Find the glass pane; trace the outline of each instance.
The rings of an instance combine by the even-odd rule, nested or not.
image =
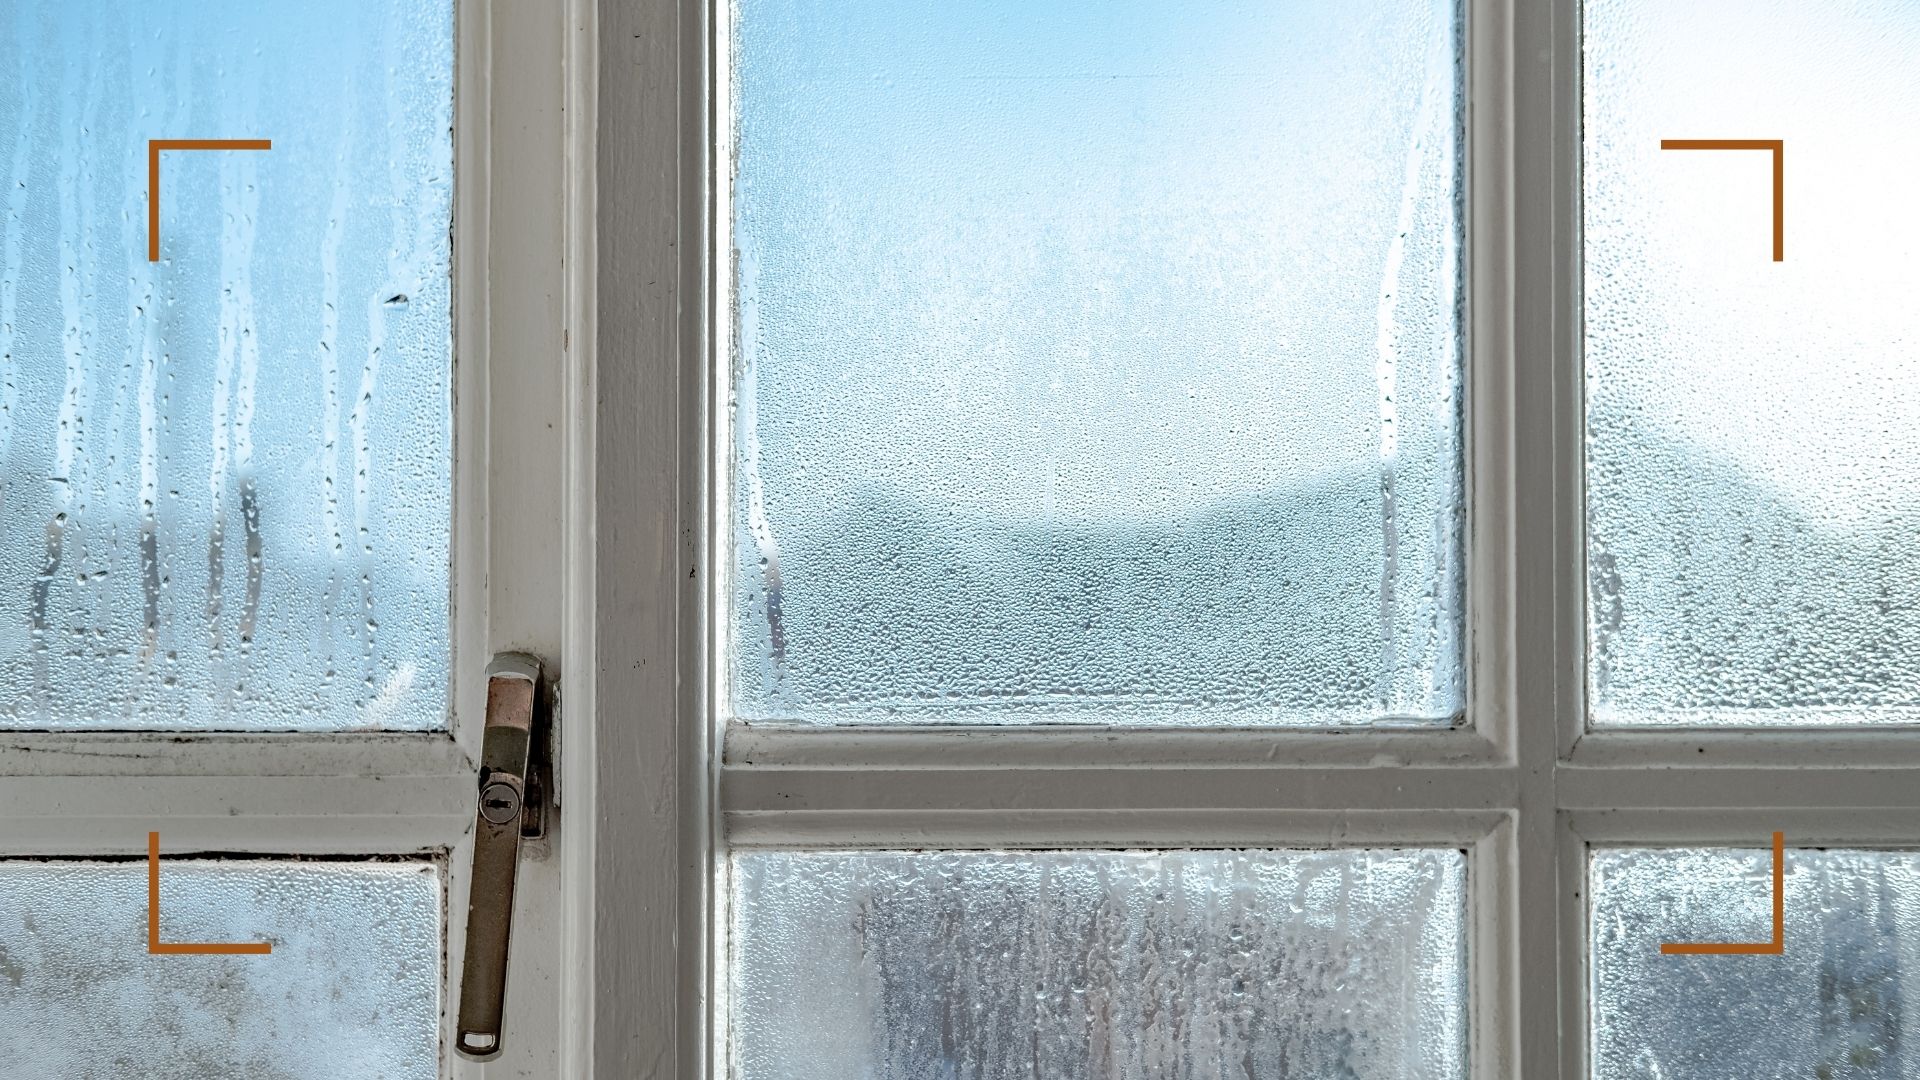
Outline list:
[[[1466,1077],[1466,868],[1458,850],[914,853],[749,853],[733,858],[729,1075],[737,1080],[1112,1078],[1230,1076],[1429,1080]]]
[[[0,728],[435,729],[446,727],[450,459],[451,0],[361,0],[348,18],[332,5],[287,0],[15,0],[0,15]],[[270,139],[271,150],[162,152],[159,262],[147,261],[147,163],[149,139]]]
[[[169,943],[270,943],[270,955],[150,955],[147,951],[147,874],[145,862],[15,862],[0,862],[0,1075],[68,1080],[192,1080],[220,1076],[297,1080],[437,1080],[440,1074],[441,884],[433,864],[239,861],[162,862],[161,935]]]
[[[1920,166],[1920,142],[1890,134],[1910,130],[1920,97],[1909,59],[1920,46],[1920,6],[1896,1],[1814,5],[1795,0],[1588,0],[1585,9],[1585,256],[1591,723],[1598,725],[1848,725],[1920,722],[1920,434],[1920,310],[1911,299],[1920,217],[1906,211]],[[1662,139],[1783,139],[1784,261],[1772,261],[1772,164],[1770,151],[1661,150]]]
[[[1460,18],[1454,1],[1099,3],[735,0],[732,33],[734,123],[733,714],[747,719],[798,722],[1078,722],[1231,725],[1447,724],[1460,710]]]
[[[1920,971],[1920,853],[1790,850],[1785,858],[1785,947],[1781,955],[1686,956],[1660,954],[1664,942],[1750,942],[1770,940],[1772,917],[1770,850],[1597,850],[1591,861],[1592,1072],[1596,1080],[1666,1077],[1706,1080],[1790,1077],[1817,1080],[1901,1080],[1920,1074],[1920,1055],[1902,1043],[1903,972]]]

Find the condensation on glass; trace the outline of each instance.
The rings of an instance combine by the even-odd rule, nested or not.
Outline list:
[[[348,12],[327,4],[246,0],[18,0],[0,7],[0,728],[266,729],[437,729],[446,727],[450,504],[452,0],[364,0]],[[161,260],[147,262],[147,141],[154,138],[269,138],[271,151],[168,151],[161,162]]]
[[[1815,1080],[1903,1080],[1920,1074],[1920,1048],[1907,1043],[1904,983],[1920,971],[1920,852],[1788,850],[1785,861],[1785,948],[1779,956],[1667,956],[1658,952],[1661,942],[1766,941],[1772,932],[1771,851],[1616,849],[1594,852],[1590,869],[1592,1073],[1595,1080],[1666,1077],[1706,1080],[1793,1077]]]
[[[1748,726],[1920,723],[1920,419],[1920,310],[1912,296],[1920,217],[1910,212],[1920,141],[1907,138],[1920,98],[1909,60],[1920,48],[1920,6],[1888,0],[1837,5],[1781,0],[1588,0],[1585,9],[1585,281],[1590,699],[1593,725]],[[1661,151],[1660,140],[1680,138],[1784,139],[1784,262],[1772,262],[1772,163],[1767,151]]]
[[[1053,4],[735,0],[731,25],[731,714],[752,721],[1346,725],[1451,723],[1461,710],[1461,16],[1453,0]]]
[[[150,955],[147,951],[147,872],[145,863],[0,861],[0,1077],[53,1080],[208,1080],[227,1077],[249,1080],[439,1080],[442,888],[438,867],[430,863],[232,861],[163,861],[161,931],[163,940],[178,942],[267,942],[269,955]]]
[[[1437,1080],[1467,1076],[1466,859],[1458,850],[897,853],[751,852],[733,857],[728,1072],[734,1080],[1109,1078],[1252,1076],[1346,1077],[1355,1080]]]

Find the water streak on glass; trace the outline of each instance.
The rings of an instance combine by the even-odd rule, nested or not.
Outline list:
[[[1814,5],[1791,0],[1589,0],[1585,5],[1585,269],[1590,721],[1597,726],[1822,726],[1920,723],[1920,364],[1920,308],[1912,301],[1920,217],[1911,212],[1920,142],[1908,137],[1920,99],[1910,60],[1920,48],[1920,6],[1894,0]],[[1766,151],[1661,151],[1661,139],[1783,139],[1785,261],[1772,262],[1772,158]]]
[[[10,1080],[207,1080],[228,1077],[247,1080],[436,1080],[440,1076],[441,884],[437,867],[423,863],[301,863],[245,860],[163,862],[161,935],[168,941],[265,941],[273,947],[267,956],[150,955],[146,952],[147,878],[145,862],[0,862],[0,1076]]]
[[[1228,1076],[1430,1080],[1466,1077],[1466,868],[1462,852],[1425,850],[1301,851],[838,853],[753,852],[733,858],[728,1073],[734,1080],[921,1080],[930,1076],[960,1080],[1208,1080]]]
[[[440,729],[446,726],[451,439],[452,0],[361,0],[347,9],[304,2],[20,0],[0,7],[0,525],[0,729]],[[153,138],[269,138],[271,151],[168,151],[161,162],[161,261],[146,260],[146,143]]]
[[[1461,16],[1453,1],[1247,3],[830,3],[823,0],[737,0],[731,11],[733,237],[731,711],[745,720],[798,723],[1110,723],[1313,726],[1450,723],[1461,710]]]
[[[1595,851],[1590,870],[1592,1070],[1593,1080],[1801,1078],[1812,1080],[1905,1080],[1920,1073],[1920,1049],[1906,1045],[1905,979],[1920,968],[1920,854],[1905,852],[1787,850],[1784,953],[1770,956],[1671,956],[1658,953],[1662,941],[1764,941],[1771,931],[1771,850],[1676,850],[1616,849]]]

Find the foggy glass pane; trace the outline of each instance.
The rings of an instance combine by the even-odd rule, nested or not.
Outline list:
[[[0,5],[0,728],[440,729],[446,726],[450,473],[451,0],[357,0],[346,6],[291,0],[17,0]],[[269,151],[165,151],[160,162],[161,261],[147,261],[147,146],[159,139],[269,138]]]
[[[1157,1080],[1164,1077],[1344,1077],[1353,1080],[1432,1080],[1466,1077],[1466,867],[1462,852],[1428,850],[951,853],[747,853],[733,857],[728,1073],[735,1080],[1013,1080]]]
[[[1592,1072],[1595,1080],[1801,1078],[1808,1080],[1904,1080],[1920,1074],[1920,1055],[1903,1041],[1905,973],[1920,971],[1920,854],[1907,852],[1787,850],[1785,862],[1785,946],[1782,955],[1726,956],[1661,955],[1662,942],[1753,942],[1771,939],[1772,911],[1771,850],[1613,850],[1596,851],[1591,860]]]
[[[1462,707],[1460,381],[1461,20],[1454,0],[1259,3],[735,0],[732,19],[734,353],[732,357],[732,713],[748,720],[811,723],[1111,723],[1299,726],[1450,722]]]
[[[1920,6],[1895,0],[1819,5],[1794,0],[1587,0],[1585,10],[1585,259],[1590,721],[1596,725],[1750,726],[1920,723],[1920,428],[1920,307],[1912,299],[1920,217],[1910,213],[1920,142],[1889,133],[1910,131],[1920,98],[1910,59],[1920,48]],[[1661,139],[1782,139],[1784,143],[1784,262],[1772,262],[1772,157],[1765,151],[1660,150]]]
[[[274,1080],[436,1080],[440,1076],[441,882],[432,864],[162,860],[161,940],[206,943],[268,942],[271,954],[226,956],[150,955],[147,951],[147,869],[142,862],[0,862],[0,1076],[12,1080],[204,1080],[219,1077]]]

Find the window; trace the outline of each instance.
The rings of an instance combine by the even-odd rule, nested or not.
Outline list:
[[[1912,1052],[1901,1037],[1901,979],[1914,963],[1913,851],[1827,850],[1794,852],[1784,901],[1793,914],[1781,955],[1683,958],[1659,954],[1663,934],[1696,941],[1745,941],[1768,922],[1770,851],[1608,848],[1595,851],[1591,863],[1593,1057],[1596,1076],[1637,1076],[1653,1071],[1707,1071],[1710,1075],[1895,1076],[1912,1071]]]
[[[1322,1075],[1459,1080],[1904,1076],[1920,813],[1915,424],[1909,64],[1920,16],[1898,2],[1471,0],[1194,1],[614,0],[246,5],[24,2],[0,12],[0,880],[0,1076],[791,1077]],[[485,663],[511,649],[545,656],[558,718],[554,832],[530,846],[513,912],[504,1056],[484,1065],[448,1053],[468,913]],[[143,257],[148,140],[206,136],[272,144],[162,152],[157,259]],[[153,955],[141,932],[267,947],[266,955]],[[161,834],[161,914],[147,918],[139,842]]]
[[[195,1076],[216,1068],[241,1067],[266,1075],[358,1075],[430,1080],[440,1074],[439,1021],[442,969],[442,866],[429,862],[229,860],[166,863],[163,919],[168,937],[196,943],[258,941],[274,948],[270,955],[143,956],[148,914],[144,866],[122,861],[11,861],[0,864],[0,926],[7,944],[4,1045],[9,1069],[19,1076]]]
[[[1452,0],[1413,5],[961,6],[929,18],[914,4],[742,2],[732,8],[727,351],[732,360],[729,469],[728,715],[750,722],[829,724],[1446,725],[1461,711],[1460,200],[1459,14]]]
[[[0,1075],[10,1079],[226,1076],[413,1080],[571,1074],[561,1008],[575,993],[561,939],[568,860],[549,839],[524,869],[506,1026],[516,1037],[492,1067],[450,1053],[467,915],[485,668],[495,651],[531,650],[564,667],[568,576],[580,535],[566,449],[584,380],[564,297],[566,237],[579,229],[570,181],[564,60],[583,44],[576,5],[495,6],[451,0],[355,0],[348,4],[25,0],[0,7]],[[149,880],[149,837],[159,853],[157,901]]]
[[[716,483],[721,738],[730,749],[762,733],[781,746],[863,727],[880,739],[909,728],[1398,729],[1463,733],[1461,464],[1461,14],[1455,5],[960,6],[798,4],[741,0],[728,20],[720,271]],[[1165,1066],[1462,1078],[1468,1074],[1467,866],[1459,841],[1448,847],[1233,845],[1199,830],[1167,846],[1018,848],[1043,838],[985,828],[964,848],[848,854],[849,833],[766,847],[735,841],[717,901],[732,913],[720,955],[729,999],[720,1072],[732,1077],[818,1075],[1151,1076]],[[1370,972],[1367,1004],[1345,980]]]
[[[937,1075],[950,1069],[981,1076],[1153,1075],[1169,1067],[1209,1071],[1223,1060],[1267,1072],[1337,1073],[1358,1066],[1394,1075],[1465,1076],[1465,858],[1453,850],[1344,850],[1307,852],[751,852],[734,858],[729,1073],[742,1076]]]
[[[598,627],[643,664],[602,673],[602,748],[650,765],[642,795],[609,795],[619,767],[601,764],[602,818],[637,854],[600,862],[680,929],[640,934],[633,953],[678,976],[671,995],[627,981],[601,1004],[603,1055],[661,1055],[660,1032],[687,1075],[1154,1075],[1177,1068],[1343,1068],[1358,1076],[1904,1075],[1896,989],[1906,935],[1903,861],[1920,836],[1911,710],[1912,494],[1900,468],[1913,410],[1904,182],[1902,55],[1916,30],[1904,5],[1543,3],[1200,5],[866,5],[734,0],[681,6],[673,29],[610,4],[602,131],[630,133],[678,173],[602,158],[602,194],[626,208],[601,248],[602,344],[669,335],[602,402],[601,448],[665,466],[621,478],[679,528],[602,516],[601,567],[635,568]],[[1405,965],[1368,983],[1408,1003],[1390,1023],[1319,1023],[1312,977],[1286,1003],[1231,996],[1234,971],[1312,971],[1317,957],[1366,966],[1396,954]],[[1281,901],[1288,873],[1330,883],[1400,859],[1441,870],[1416,919],[1386,884],[1320,902]],[[1774,831],[1785,833],[1783,956],[1662,955],[1661,943],[1768,941]],[[1771,154],[1662,151],[1672,139],[1784,140],[1784,262],[1772,261]],[[645,71],[680,71],[678,100],[614,103]],[[1313,919],[1352,918],[1346,937],[1316,938]],[[638,1015],[647,1034],[606,1035],[609,1018]]]
[[[453,5],[365,3],[363,37],[335,50],[310,48],[334,20],[319,7],[93,5],[81,16],[38,2],[15,9],[4,128],[11,145],[3,337],[7,382],[1,594],[22,618],[10,620],[0,727],[18,730],[445,730],[448,726],[452,393]],[[203,131],[283,134],[265,150],[165,151],[149,173],[150,143]],[[148,213],[149,179],[161,179],[157,210]]]
[[[1589,0],[1582,15],[1581,147],[1584,445],[1560,453],[1585,465],[1585,734],[1559,784],[1569,830],[1560,888],[1576,891],[1562,984],[1584,1036],[1569,1054],[1591,1077],[1797,1075],[1821,1077],[1908,1075],[1916,1066],[1898,1028],[1912,898],[1903,876],[1916,843],[1913,777],[1915,492],[1901,470],[1916,415],[1916,321],[1904,296],[1915,232],[1888,197],[1917,162],[1912,149],[1870,138],[1915,96],[1886,64],[1920,29],[1920,14],[1905,5],[1691,4]],[[1773,884],[1766,836],[1786,833],[1778,956],[1660,956],[1658,941],[1768,941]],[[1757,139],[1781,149],[1664,152],[1663,139]]]
[[[1873,137],[1916,99],[1914,88],[1885,65],[1920,29],[1920,17],[1896,6],[1869,6],[1827,18],[1818,8],[1780,3],[1681,6],[1611,0],[1586,7],[1584,200],[1589,592],[1594,611],[1588,657],[1594,723],[1607,726],[1911,726],[1920,694],[1920,613],[1910,579],[1920,566],[1919,500],[1908,469],[1920,399],[1914,322],[1903,299],[1914,232],[1899,216],[1881,227],[1875,210],[1920,156]],[[1784,142],[1786,259],[1769,260],[1774,177],[1769,152],[1663,153],[1659,136],[1761,131]],[[1707,86],[1765,82],[1759,94],[1707,93]],[[1807,57],[1798,45],[1817,33],[1821,54]],[[1720,40],[1729,22],[1743,27],[1738,41]]]

